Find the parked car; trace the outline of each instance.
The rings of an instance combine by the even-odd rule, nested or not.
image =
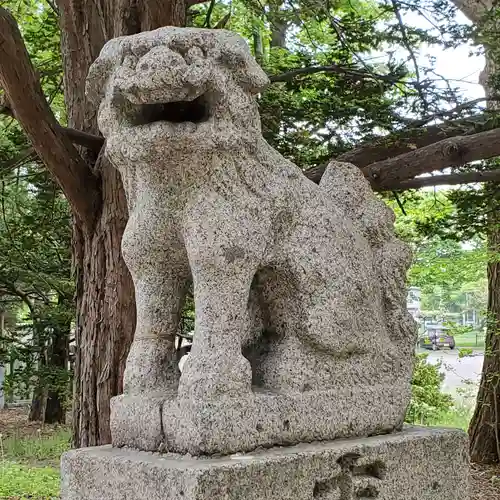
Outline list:
[[[442,325],[427,325],[426,330],[420,339],[419,344],[421,348],[427,349],[436,350],[447,347],[451,349],[455,349],[456,343],[454,337],[448,333],[449,328]]]

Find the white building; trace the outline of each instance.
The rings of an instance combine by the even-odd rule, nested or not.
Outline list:
[[[418,321],[421,315],[421,291],[419,287],[411,287],[408,289],[407,300],[407,308],[410,313],[415,320]]]

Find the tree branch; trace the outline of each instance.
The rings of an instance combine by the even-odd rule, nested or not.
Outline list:
[[[468,19],[477,24],[481,21],[484,16],[491,7],[491,2],[476,1],[466,0],[451,0],[456,6]]]
[[[14,115],[7,101],[5,94],[0,94],[0,114],[8,116],[14,118]]]
[[[5,92],[10,107],[29,138],[34,148],[61,187],[77,217],[86,229],[91,229],[94,223],[100,200],[97,180],[72,144],[69,138],[63,133],[44,96],[15,20],[8,11],[0,7],[0,83]]]
[[[59,15],[59,10],[55,3],[51,0],[46,0],[46,2],[56,15]]]
[[[59,131],[68,137],[72,143],[82,146],[98,153],[104,144],[104,139],[102,136],[98,136],[74,129],[65,127],[59,126]],[[2,114],[15,118],[13,111],[5,96],[6,95],[0,95],[0,114]]]
[[[35,160],[37,157],[35,150],[32,148],[30,148],[17,155],[13,158],[3,163],[0,163],[0,176],[4,171],[8,171],[22,165],[27,162]]]
[[[442,185],[453,185],[475,183],[481,183],[494,181],[498,182],[500,179],[500,169],[497,170],[469,172],[446,175],[441,175],[424,177],[407,180],[391,186],[390,191],[402,191],[412,189],[417,189],[423,187]]]
[[[34,312],[34,307],[32,302],[30,298],[29,299],[29,294],[22,291],[15,287],[13,284],[2,281],[2,293],[17,297],[23,301],[28,307],[32,316],[33,316]]]
[[[360,168],[364,168],[372,163],[386,160],[393,157],[411,152],[445,139],[460,136],[467,136],[479,130],[487,130],[499,125],[491,118],[492,114],[487,112],[467,118],[456,120],[423,128],[408,128],[396,133],[367,142],[354,149],[340,155],[335,160],[352,163]],[[325,164],[309,168],[304,172],[307,177],[314,182],[319,183],[327,165]]]
[[[210,4],[207,10],[207,12],[203,26],[203,27],[210,28],[211,28],[211,18],[215,4],[216,0],[210,0]]]
[[[372,79],[379,80],[391,83],[398,83],[400,80],[392,75],[385,75],[373,73],[366,71],[357,70],[348,68],[334,64],[330,65],[322,66],[313,66],[302,68],[298,68],[281,74],[268,76],[272,83],[283,82],[288,82],[301,75],[307,75],[319,73],[328,73],[343,74],[354,78],[358,80],[370,78]]]
[[[97,153],[99,153],[104,144],[104,139],[102,136],[98,136],[74,129],[60,126],[59,129],[61,133],[68,137],[68,138],[72,143],[77,145],[82,146]]]
[[[419,67],[415,53],[410,43],[406,27],[401,14],[398,3],[394,0],[390,0],[393,6],[393,10],[398,23],[402,38],[403,44],[408,52],[413,64],[416,78],[418,84],[416,87],[417,91],[426,111],[428,107],[427,100],[422,90],[421,85],[421,81]]]
[[[209,0],[187,0],[187,6],[188,8],[195,5],[203,3],[205,3]]]
[[[447,139],[383,161],[370,164],[361,170],[378,190],[384,189],[391,190],[402,181],[415,177],[422,174],[451,167],[460,166],[470,162],[500,156],[500,128],[472,135]]]
[[[440,111],[424,117],[420,119],[412,120],[408,123],[408,127],[409,126],[417,128],[425,125],[431,121],[438,119],[442,119],[446,117],[451,117],[461,112],[471,108],[482,102],[491,101],[497,101],[500,99],[498,97],[494,98],[482,97],[469,101],[465,102],[449,110]]]

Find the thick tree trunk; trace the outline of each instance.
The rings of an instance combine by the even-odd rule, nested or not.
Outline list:
[[[121,239],[127,220],[127,210],[119,174],[105,161],[100,161],[103,201],[101,213],[93,233],[86,235],[78,226],[74,226],[74,254],[78,278],[77,301],[76,354],[74,377],[73,437],[75,446],[91,446],[110,442],[109,421],[109,399],[122,391],[122,377],[126,358],[135,327],[135,306],[133,284],[120,252]]]
[[[269,11],[267,17],[269,21],[271,33],[270,42],[270,48],[286,48],[286,39],[288,23],[284,18],[284,16],[281,10],[283,6],[283,2],[280,0],[269,2]]]
[[[38,343],[39,353],[39,374],[38,381],[33,394],[32,402],[28,419],[30,421],[39,421],[50,424],[65,422],[65,403],[64,399],[65,393],[63,383],[64,377],[59,380],[58,376],[66,373],[68,368],[69,344],[70,330],[71,326],[69,322],[65,325],[58,325],[48,340],[42,331],[35,335],[35,339]]]
[[[500,202],[498,191],[500,186],[497,182],[486,187],[489,193],[489,208],[487,234],[490,259],[488,265],[488,289],[487,332],[485,343],[485,356],[476,408],[469,428],[471,460],[482,463],[491,463],[500,461],[500,263],[498,256],[500,249],[500,214],[498,209]],[[453,0],[459,9],[480,28],[489,39],[489,43],[486,47],[486,66],[480,77],[480,82],[483,86],[487,97],[491,97],[495,94],[497,89],[492,88],[492,77],[498,75],[500,47],[491,45],[497,39],[495,23],[495,18],[488,15],[492,10],[497,8],[495,2],[491,0]],[[490,101],[488,108],[498,110],[498,103]]]
[[[121,239],[128,217],[124,193],[118,173],[102,158],[97,159],[87,152],[85,158],[99,177],[102,202],[94,229],[90,233],[76,223],[74,229],[74,260],[77,273],[77,316],[73,422],[74,446],[92,446],[110,442],[109,417],[109,402],[111,397],[121,392],[123,370],[135,327],[135,306],[133,284],[120,252]],[[196,2],[185,0],[145,0],[141,2],[134,0],[59,0],[61,15],[62,47],[65,75],[65,95],[68,112],[68,126],[97,135],[96,110],[85,97],[85,80],[90,66],[106,41],[112,38],[169,25],[185,25],[187,6]]]
[[[35,388],[33,394],[32,400],[28,417],[28,421],[33,422],[43,422],[44,418],[45,410],[45,406],[47,398],[47,393],[43,385],[40,380]]]
[[[38,375],[35,388],[34,388],[30,410],[28,417],[28,421],[41,421],[43,423],[47,398],[47,390],[43,375],[46,365],[46,347],[41,328],[34,314],[34,309],[31,309],[31,315],[33,323],[33,342],[37,349],[38,355],[37,363],[38,365]]]
[[[65,327],[56,329],[52,337],[48,355],[48,368],[50,373],[56,373],[64,374],[68,368],[70,325],[69,323]],[[65,394],[63,383],[66,378],[62,378],[57,385],[52,385],[47,392],[47,398],[45,406],[44,422],[49,424],[60,423],[65,423],[65,419],[66,415],[64,398]]]
[[[488,265],[488,317],[485,356],[476,408],[469,428],[471,460],[482,463],[489,463],[498,462],[500,458],[500,263],[495,256]],[[488,244],[490,253],[497,256],[500,251],[500,230],[498,213],[496,214],[497,224],[492,224],[488,237]]]

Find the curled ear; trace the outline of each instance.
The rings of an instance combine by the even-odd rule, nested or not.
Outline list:
[[[239,82],[241,86],[253,94],[257,94],[261,92],[269,85],[270,81],[267,75],[264,71],[259,65],[253,57],[251,57],[248,65],[245,72],[242,71],[239,77]]]
[[[269,83],[269,78],[252,55],[248,46],[243,38],[231,32],[224,30],[217,30],[224,38],[224,42],[221,47],[221,58],[223,63],[235,72],[235,76],[238,83],[246,90],[254,94],[261,92]]]
[[[111,75],[114,68],[120,60],[122,50],[121,43],[123,38],[118,38],[110,41],[105,44],[96,60],[92,64],[89,70],[86,81],[85,94],[94,105],[99,106],[104,97],[106,92],[108,79]]]

